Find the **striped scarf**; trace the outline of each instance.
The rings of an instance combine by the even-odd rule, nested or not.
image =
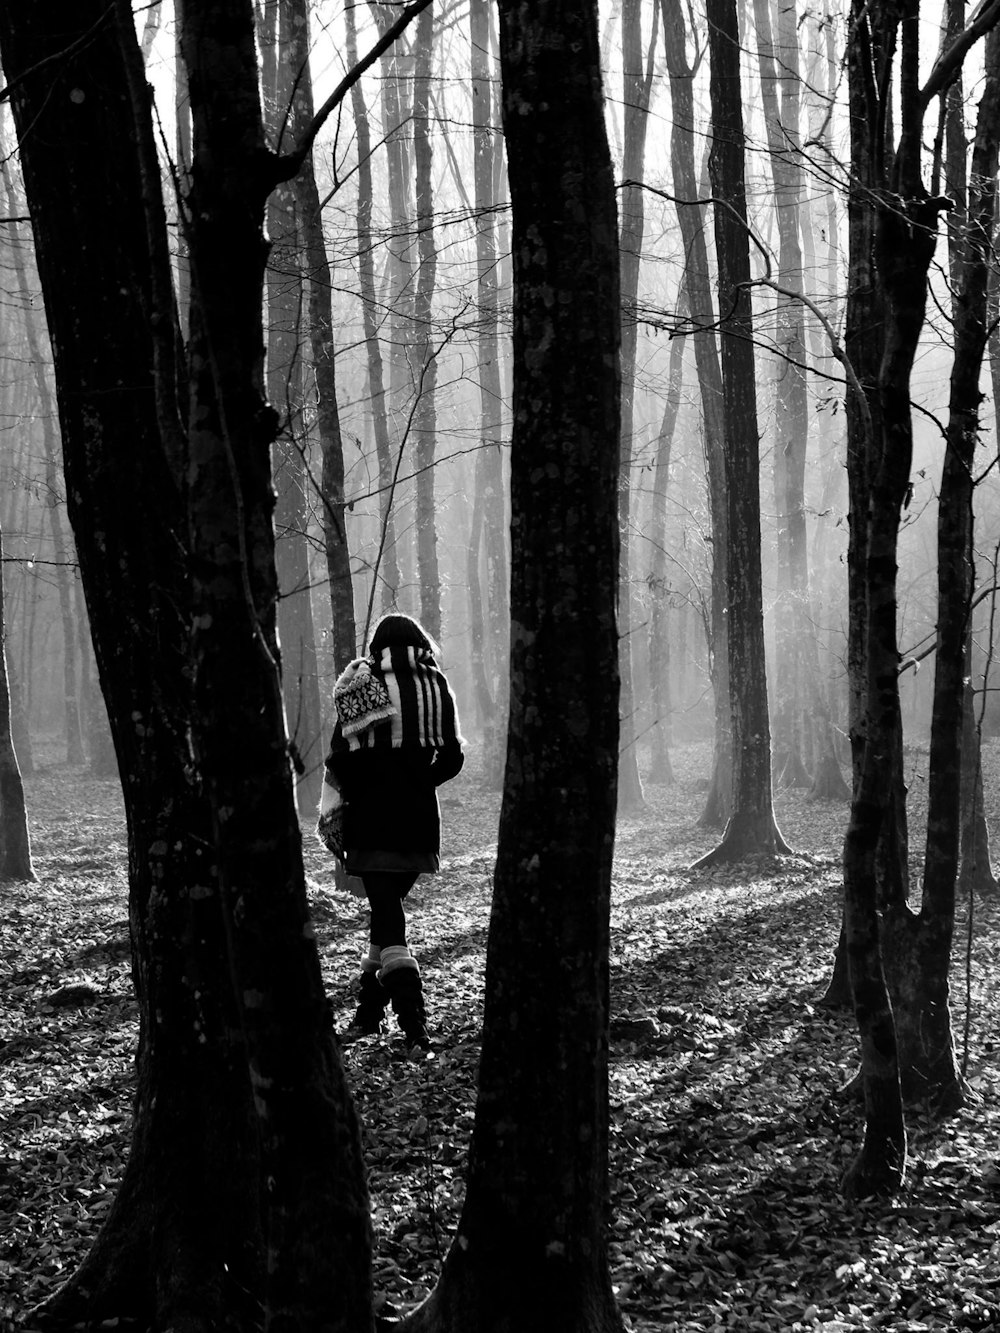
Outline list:
[[[334,698],[342,724],[341,729],[349,749],[395,749],[418,746],[440,749],[449,743],[461,742],[455,698],[432,653],[425,648],[391,647],[382,651],[378,663],[366,658],[351,664],[336,683]],[[343,696],[363,664],[371,668],[373,677],[383,683],[389,700],[389,709],[373,707],[367,719],[354,717],[345,730],[339,696]]]

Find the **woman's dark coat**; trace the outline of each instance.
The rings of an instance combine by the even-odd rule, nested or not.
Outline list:
[[[437,749],[416,745],[390,749],[349,750],[337,724],[326,766],[333,784],[339,788],[346,803],[344,840],[347,847],[361,851],[421,852],[438,853],[440,849],[440,814],[436,788],[460,773],[465,758],[458,741]]]

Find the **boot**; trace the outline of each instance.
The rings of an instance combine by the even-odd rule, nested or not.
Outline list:
[[[405,1037],[407,1049],[412,1052],[420,1051],[426,1053],[433,1049],[426,1023],[426,1012],[423,995],[422,979],[415,959],[408,956],[404,959],[394,959],[387,968],[385,961],[379,975],[383,988],[387,992],[399,1025]],[[387,951],[383,950],[383,960]]]
[[[389,1001],[389,995],[379,980],[376,971],[365,967],[361,975],[359,986],[359,1005],[342,1038],[343,1042],[349,1042],[368,1035],[374,1035],[380,1032],[385,1009]]]

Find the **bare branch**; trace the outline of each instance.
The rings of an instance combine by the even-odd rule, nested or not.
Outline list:
[[[345,76],[315,115],[300,141],[292,152],[278,158],[276,164],[277,180],[289,180],[296,174],[308,154],[327,119],[362,76],[397,39],[420,13],[429,6],[432,0],[414,0],[411,4],[404,8],[396,22],[389,27],[372,48]]]
[[[1000,19],[1000,0],[982,0],[965,28],[937,58],[926,83],[919,93],[919,105],[922,113],[933,98],[948,87],[957,74],[967,53],[977,40],[991,30]]]

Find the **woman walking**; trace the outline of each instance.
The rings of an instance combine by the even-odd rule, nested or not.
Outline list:
[[[437,647],[415,619],[395,612],[379,620],[370,640],[368,656],[353,661],[338,679],[333,693],[337,717],[327,761],[318,831],[327,846],[343,855],[347,873],[361,878],[370,907],[370,948],[362,963],[358,1008],[344,1039],[377,1033],[390,1001],[409,1049],[430,1050],[420,968],[407,946],[404,901],[420,873],[434,873],[439,869],[440,817],[436,788],[458,774],[465,762],[454,696],[436,660]],[[331,833],[339,825],[339,838]]]

